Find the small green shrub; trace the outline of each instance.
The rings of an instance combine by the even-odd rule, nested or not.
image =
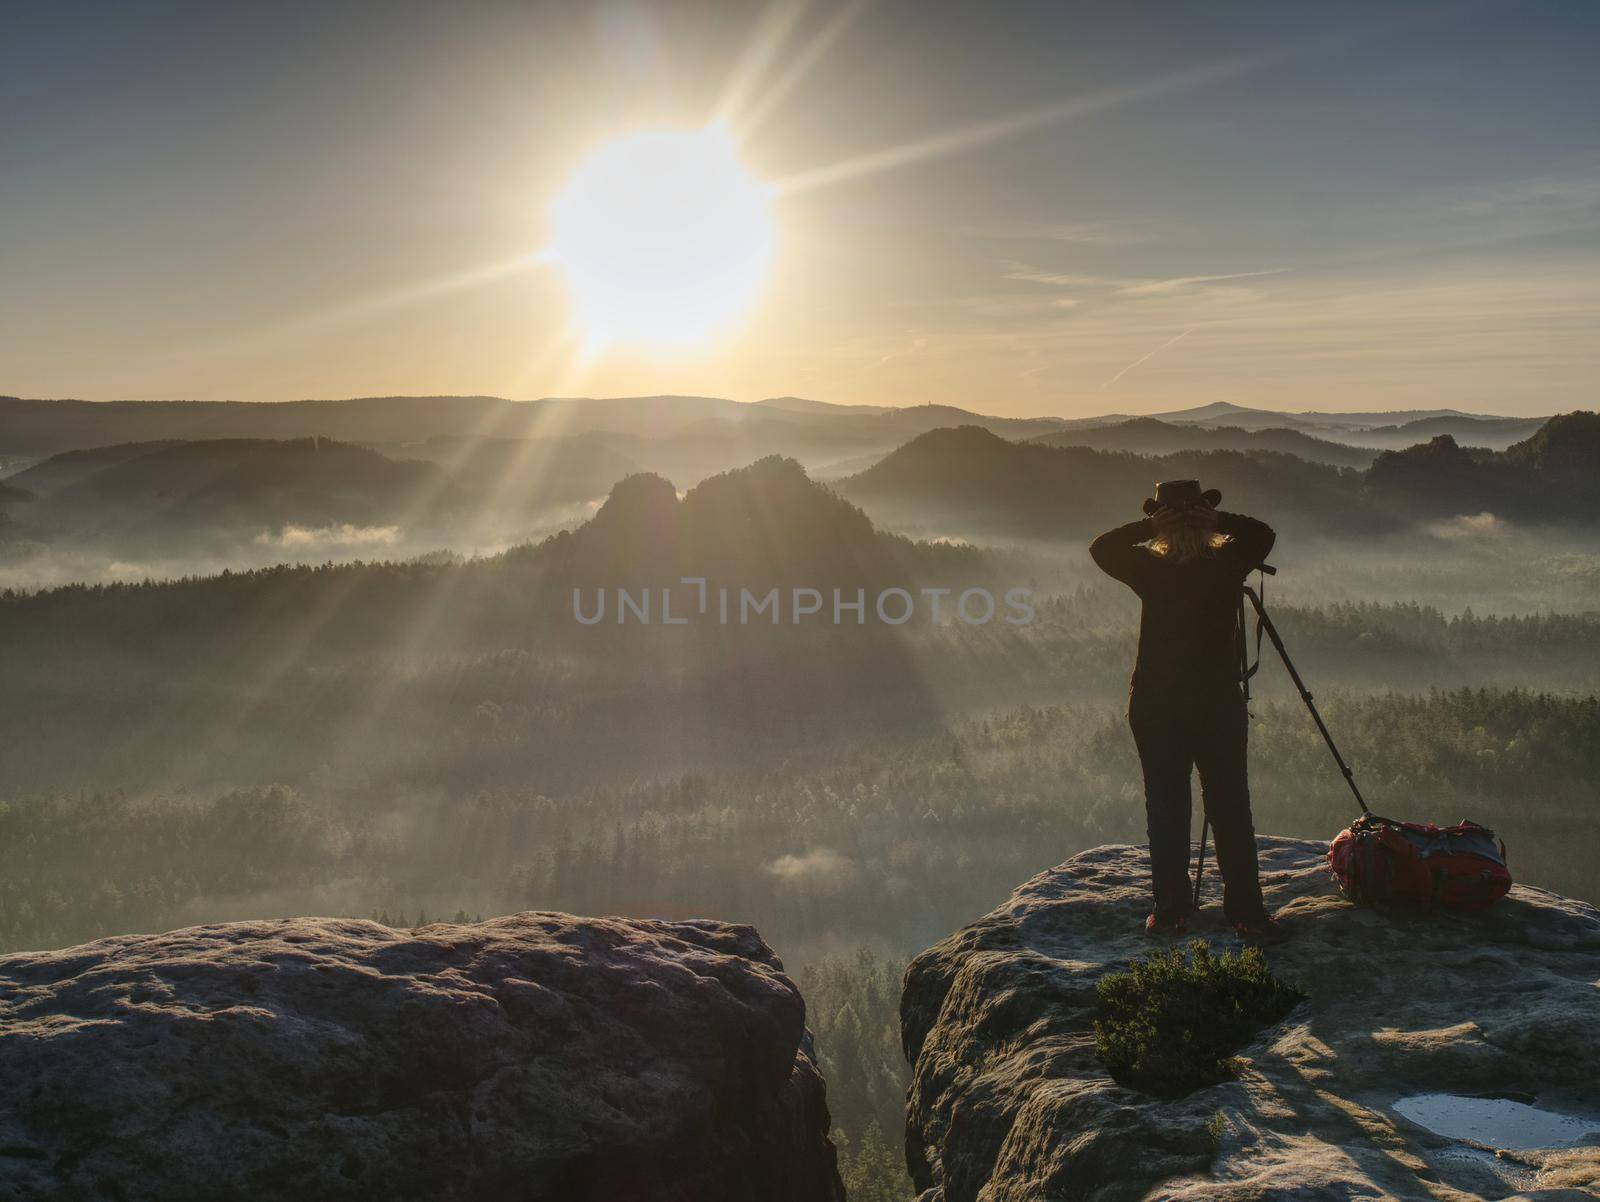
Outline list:
[[[1192,940],[1187,957],[1177,948],[1134,961],[1129,971],[1111,974],[1098,981],[1099,1017],[1095,1020],[1096,1050],[1115,1081],[1162,1098],[1176,1098],[1228,1078],[1232,1073],[1232,1055],[1266,1027],[1282,1019],[1304,996],[1272,975],[1259,947],[1214,956],[1205,940]]]
[[[1218,1155],[1222,1142],[1227,1130],[1227,1121],[1223,1111],[1217,1110],[1205,1124],[1205,1129],[1211,1154],[1214,1159]]]

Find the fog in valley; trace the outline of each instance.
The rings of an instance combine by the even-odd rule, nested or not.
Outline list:
[[[1156,479],[1196,476],[1279,531],[1266,602],[1375,810],[1443,824],[1470,816],[1505,838],[1518,879],[1600,901],[1593,837],[1600,758],[1600,541],[1589,518],[1600,481],[1600,418],[1583,412],[1517,426],[1459,415],[1297,428],[1296,416],[1239,411],[1150,422],[1014,422],[940,408],[860,412],[786,400],[760,406],[661,398],[522,409],[498,402],[483,436],[445,435],[448,402],[229,415],[203,405],[138,412],[16,400],[1,402],[0,640],[8,676],[0,707],[7,772],[0,807],[0,947],[15,950],[235,918],[337,913],[405,926],[533,908],[752,922],[804,984],[848,1156],[897,1139],[905,1071],[897,1051],[898,972],[909,954],[997,904],[1023,879],[1091,845],[1145,838],[1139,764],[1123,717],[1137,602],[1088,563],[1092,535],[1134,517]],[[1269,645],[1254,683],[1251,763],[1258,830],[1327,839],[1354,816],[1344,783]],[[1427,420],[1426,439],[1408,445],[1390,428]]]

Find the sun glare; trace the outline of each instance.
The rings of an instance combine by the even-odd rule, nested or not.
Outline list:
[[[592,345],[628,343],[670,347],[700,343],[729,328],[750,310],[768,270],[774,238],[769,189],[740,162],[732,137],[719,125],[693,130],[651,130],[630,134],[598,146],[580,165],[552,205],[549,255],[565,275],[579,327]]]

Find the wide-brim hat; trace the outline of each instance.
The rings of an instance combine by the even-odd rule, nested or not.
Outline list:
[[[1143,502],[1143,511],[1147,516],[1162,508],[1183,509],[1204,505],[1214,509],[1219,505],[1222,498],[1221,492],[1215,488],[1202,490],[1197,480],[1184,479],[1160,482],[1156,485],[1155,494]]]

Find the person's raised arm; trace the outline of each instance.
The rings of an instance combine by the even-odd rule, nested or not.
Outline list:
[[[1138,591],[1155,562],[1149,552],[1139,545],[1154,537],[1154,529],[1149,519],[1140,519],[1101,534],[1090,544],[1090,554],[1096,565],[1109,575]]]
[[[1247,573],[1254,570],[1264,562],[1274,545],[1276,537],[1275,531],[1265,523],[1250,516],[1219,511],[1217,515],[1217,531],[1231,537],[1226,553]]]

